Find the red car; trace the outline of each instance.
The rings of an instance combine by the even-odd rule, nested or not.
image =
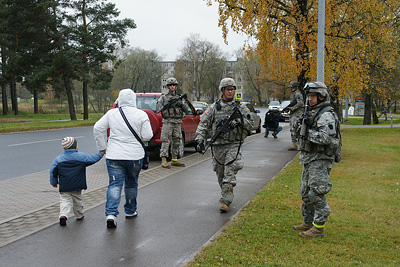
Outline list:
[[[157,101],[161,95],[161,93],[136,93],[137,103],[137,108],[142,110],[146,112],[149,118],[152,128],[153,134],[153,138],[146,144],[148,149],[155,149],[159,150],[162,143],[160,139],[162,126],[162,117],[161,113],[155,113],[156,109]],[[182,157],[184,154],[184,146],[185,146],[191,143],[195,143],[195,133],[200,120],[201,111],[195,109],[189,100],[186,100],[189,110],[182,122],[182,136],[183,136],[178,157]],[[113,108],[117,107],[117,103],[114,103]]]

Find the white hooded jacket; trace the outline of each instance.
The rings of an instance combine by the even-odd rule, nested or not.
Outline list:
[[[100,119],[95,123],[93,132],[97,147],[99,151],[106,150],[105,158],[115,160],[141,160],[144,156],[144,150],[139,142],[129,129],[121,115],[118,108],[110,110]],[[120,91],[117,102],[118,102],[118,107],[122,108],[127,119],[135,131],[142,139],[142,141],[148,141],[152,138],[153,134],[149,118],[145,112],[136,108],[136,94],[130,89],[124,89]],[[107,129],[110,128],[110,135],[107,143]]]

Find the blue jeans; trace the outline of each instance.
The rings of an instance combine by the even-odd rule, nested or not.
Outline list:
[[[119,214],[118,209],[119,203],[120,205],[122,187],[125,181],[125,198],[126,202],[124,206],[125,214],[132,214],[136,211],[137,207],[138,181],[139,174],[142,166],[143,159],[139,160],[113,160],[107,159],[106,161],[109,177],[109,184],[107,192],[106,213],[105,211],[106,216],[109,215],[113,215],[117,216]]]
[[[274,132],[276,136],[282,129],[282,128],[283,127],[279,126],[276,128],[271,128],[267,127],[265,130],[265,136],[268,136],[269,132],[270,131]]]

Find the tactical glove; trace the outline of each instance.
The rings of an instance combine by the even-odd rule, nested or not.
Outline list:
[[[205,145],[203,140],[198,140],[197,143],[198,141],[196,148],[197,152],[202,153],[203,153],[203,152],[205,149]]]
[[[232,120],[229,124],[230,128],[233,128],[231,129],[235,128],[240,125],[240,121],[239,121],[236,119]]]

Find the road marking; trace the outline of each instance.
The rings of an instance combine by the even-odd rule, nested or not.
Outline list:
[[[61,141],[61,139],[52,139],[48,140],[37,141],[22,143],[7,145],[10,147],[25,145],[41,143],[43,143],[57,141]],[[73,137],[76,139],[83,138],[86,136],[77,136],[79,137]]]

